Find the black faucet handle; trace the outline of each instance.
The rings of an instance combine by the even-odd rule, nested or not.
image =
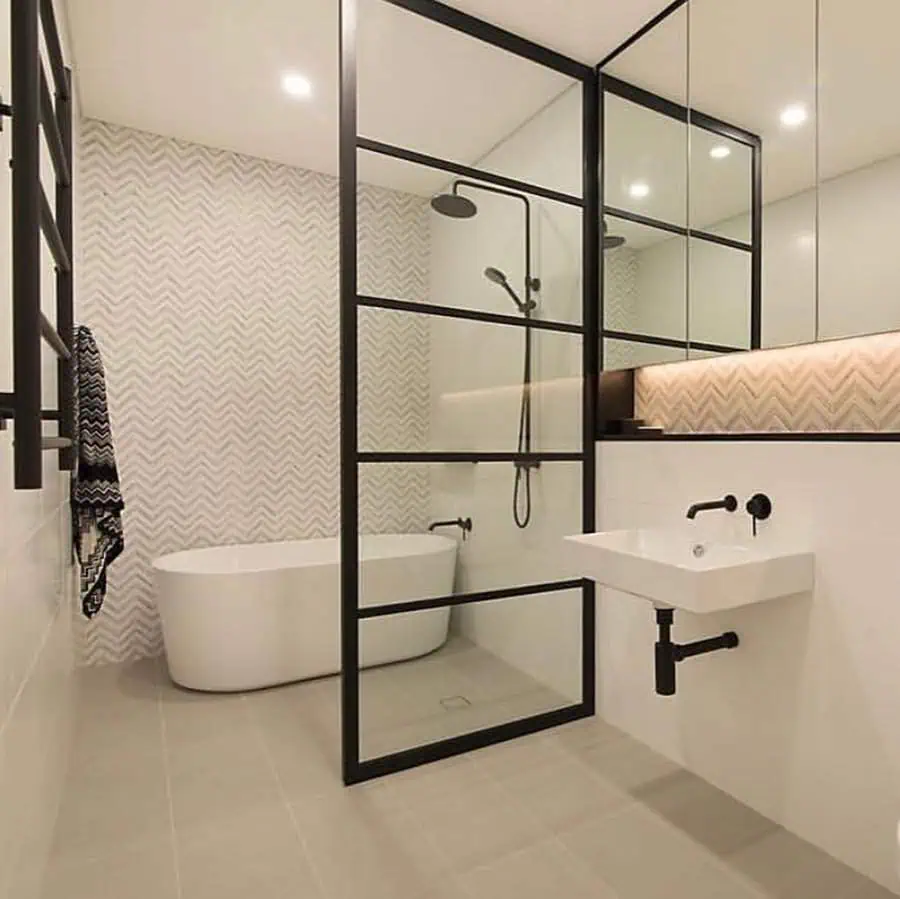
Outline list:
[[[769,497],[762,493],[755,493],[747,502],[745,506],[746,511],[752,518],[752,526],[753,536],[757,537],[757,522],[770,518],[772,511],[772,503]]]
[[[745,507],[747,512],[756,520],[765,520],[769,518],[772,512],[772,503],[769,497],[762,493],[755,493],[747,502]]]
[[[738,502],[736,496],[731,494],[727,494],[723,499],[723,506],[725,510],[729,512],[733,512],[737,510]]]

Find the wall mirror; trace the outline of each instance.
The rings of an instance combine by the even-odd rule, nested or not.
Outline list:
[[[893,152],[885,124],[876,135],[873,109],[867,140],[857,140],[849,130],[865,130],[858,101],[860,81],[889,79],[889,74],[864,64],[871,47],[843,47],[858,29],[841,0],[798,0],[788,4],[767,0],[689,0],[603,67],[603,199],[607,231],[627,238],[622,245],[604,247],[604,331],[615,331],[620,345],[649,337],[639,351],[617,352],[605,338],[604,369],[782,346],[899,326],[900,308],[894,312],[895,322],[873,321],[885,312],[884,293],[872,283],[871,302],[853,312],[848,272],[837,273],[847,253],[825,247],[845,244],[847,190],[832,188],[824,201],[823,183]],[[871,281],[884,274],[887,255],[874,252],[871,222],[856,238],[865,243]],[[885,20],[890,0],[869,0],[873,16]],[[872,183],[862,178],[854,202],[870,207],[863,193]],[[883,69],[894,56],[886,46],[878,64]],[[836,130],[829,145],[825,123],[832,117]]]
[[[819,161],[818,198],[818,340],[826,340],[900,329],[900,256],[895,245],[900,218],[900,119],[896,112],[900,67],[895,38],[900,27],[900,5],[894,0],[819,0],[818,121]]]

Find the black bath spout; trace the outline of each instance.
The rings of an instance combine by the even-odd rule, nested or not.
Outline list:
[[[674,620],[674,613],[672,609],[658,608],[655,613],[659,630],[659,638],[655,645],[655,671],[656,691],[658,695],[669,696],[676,695],[676,664],[689,658],[723,649],[735,649],[739,644],[739,638],[736,632],[729,631],[717,636],[685,644],[674,643],[671,639],[671,630]]]
[[[733,495],[729,494],[720,500],[696,503],[690,506],[687,512],[687,518],[693,520],[699,512],[722,509],[733,513],[737,508],[737,498]]]
[[[433,532],[436,528],[443,527],[450,527],[454,526],[460,528],[462,532],[462,539],[465,540],[467,536],[473,529],[473,525],[471,517],[464,518],[459,518],[452,520],[445,520],[432,522],[428,527],[428,532]]]

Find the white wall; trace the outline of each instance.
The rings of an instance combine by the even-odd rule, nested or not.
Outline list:
[[[45,453],[42,491],[13,491],[13,429],[0,431],[0,898],[31,899],[38,896],[49,851],[66,764],[72,702],[72,653],[73,573],[70,559],[68,475],[58,472],[56,453]],[[3,221],[0,248],[0,391],[12,391],[11,326],[11,176],[6,161],[11,155],[11,129],[8,119],[0,136],[0,215]],[[9,68],[9,2],[0,3],[0,79],[8,102]],[[43,359],[44,398],[47,407],[56,407],[56,357],[45,347]],[[52,264],[45,249],[42,306],[52,321],[55,317],[55,284]],[[42,162],[45,190],[52,201],[54,193],[46,153]],[[56,9],[66,53],[64,9]]]
[[[511,463],[437,466],[432,473],[432,517],[472,516],[475,530],[461,549],[459,589],[474,590],[552,580],[562,576],[556,550],[560,535],[580,530],[581,472],[578,463],[546,463],[533,476],[533,521],[526,530],[516,529],[512,514],[514,471]],[[431,448],[447,450],[516,450],[523,360],[524,330],[433,318],[431,327],[432,381]],[[515,307],[503,290],[482,277],[485,266],[504,269],[515,291],[524,292],[524,209],[520,201],[462,189],[478,203],[480,213],[472,220],[450,220],[431,213],[431,302],[516,315]],[[571,698],[580,697],[580,593],[572,592],[472,606],[460,610],[457,622],[467,636]],[[564,94],[482,160],[484,168],[581,196],[581,93],[577,87]],[[581,444],[581,336],[535,331],[534,450],[579,451]],[[541,279],[539,317],[577,323],[581,317],[581,209],[532,198],[533,275]]]
[[[895,645],[900,628],[900,605],[895,600],[900,571],[895,511],[900,501],[897,473],[900,451],[894,443],[604,443],[597,448],[599,529],[662,525],[687,526],[683,514],[689,503],[734,492],[742,503],[757,490],[767,492],[774,504],[772,519],[760,525],[760,541],[791,541],[811,547],[816,553],[815,592],[720,614],[696,617],[676,611],[674,637],[682,642],[734,628],[742,639],[738,650],[689,660],[678,666],[678,695],[660,698],[653,690],[653,647],[656,631],[650,603],[609,591],[600,592],[597,635],[599,715],[869,876],[898,891],[896,833],[900,807],[900,656]],[[749,535],[749,521],[741,506],[735,516],[709,512],[695,526],[731,537]]]

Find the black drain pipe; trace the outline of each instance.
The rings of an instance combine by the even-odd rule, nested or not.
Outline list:
[[[670,608],[656,608],[656,619],[659,630],[659,638],[655,645],[655,657],[656,691],[658,695],[670,696],[676,694],[676,663],[692,657],[724,649],[735,649],[739,644],[739,638],[736,632],[728,631],[718,636],[704,639],[685,644],[674,643],[671,638],[671,629],[674,622],[674,610]]]

